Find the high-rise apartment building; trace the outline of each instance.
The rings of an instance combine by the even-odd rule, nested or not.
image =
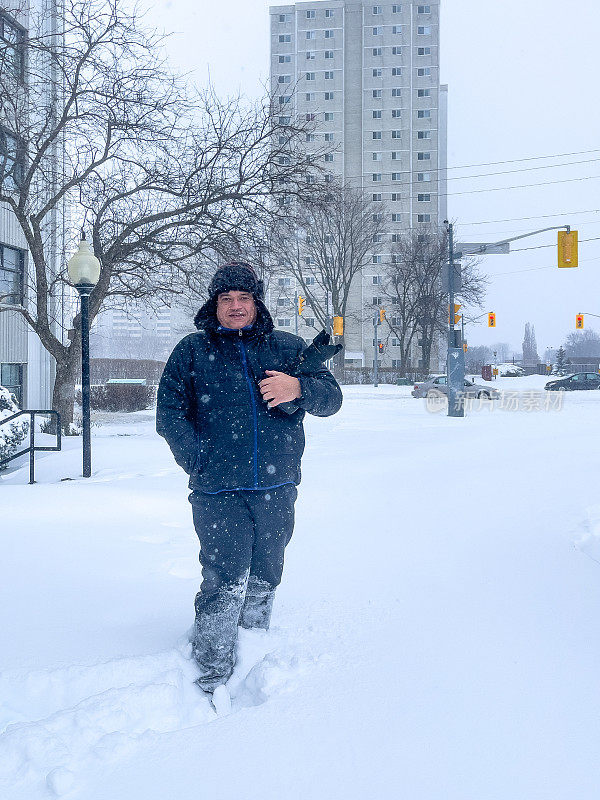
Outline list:
[[[351,303],[357,319],[347,321],[345,333],[347,365],[370,366],[373,360],[373,327],[368,307],[377,308],[382,258],[394,234],[405,230],[438,224],[446,218],[446,150],[447,86],[440,86],[439,63],[439,2],[424,4],[413,2],[366,2],[358,0],[315,0],[271,7],[271,87],[283,113],[315,121],[314,147],[318,148],[327,143],[336,148],[325,166],[345,184],[361,188],[381,210],[385,224],[381,243],[373,253],[371,270],[364,269],[352,286]],[[294,323],[274,308],[277,326],[290,328]],[[382,362],[396,367],[393,339]],[[298,331],[308,338],[309,330]]]

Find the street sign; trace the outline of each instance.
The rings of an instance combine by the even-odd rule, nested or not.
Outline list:
[[[558,268],[570,268],[578,266],[578,231],[558,231]]]
[[[507,241],[506,243],[462,243],[456,245],[456,250],[460,252],[463,255],[474,255],[479,254],[483,255],[498,254],[508,254],[510,251],[510,245]]]

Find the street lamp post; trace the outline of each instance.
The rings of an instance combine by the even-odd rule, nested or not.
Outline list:
[[[77,253],[68,261],[68,272],[71,282],[77,290],[80,298],[82,354],[82,416],[83,438],[83,477],[91,477],[91,435],[90,402],[90,371],[89,348],[89,297],[100,276],[100,263],[91,249],[83,231],[82,236]]]

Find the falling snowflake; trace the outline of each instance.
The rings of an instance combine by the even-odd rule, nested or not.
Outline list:
[[[276,468],[274,465],[270,464],[267,466],[267,470],[268,474],[273,474],[276,472]]]
[[[205,394],[201,396],[201,402],[206,404],[207,403],[208,403],[210,399],[210,395],[206,394]]]

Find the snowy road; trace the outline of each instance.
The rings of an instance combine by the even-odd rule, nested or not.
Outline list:
[[[398,797],[408,800],[597,800],[600,789],[600,501],[598,497],[600,392],[567,393],[562,409],[545,409],[534,397],[546,380],[535,377],[497,381],[499,386],[520,394],[516,402],[470,411],[464,420],[430,412],[403,387],[346,387],[343,411],[331,419],[309,419],[296,526],[269,634],[242,632],[238,666],[230,684],[233,711],[218,716],[193,685],[194,670],[186,640],[200,574],[185,480],[146,411],[93,428],[94,475],[86,481],[80,478],[80,440],[67,440],[65,451],[39,459],[36,486],[28,487],[26,466],[0,479],[1,520],[0,643],[0,797],[10,800],[68,797],[74,800],[205,800],[359,800]]]

